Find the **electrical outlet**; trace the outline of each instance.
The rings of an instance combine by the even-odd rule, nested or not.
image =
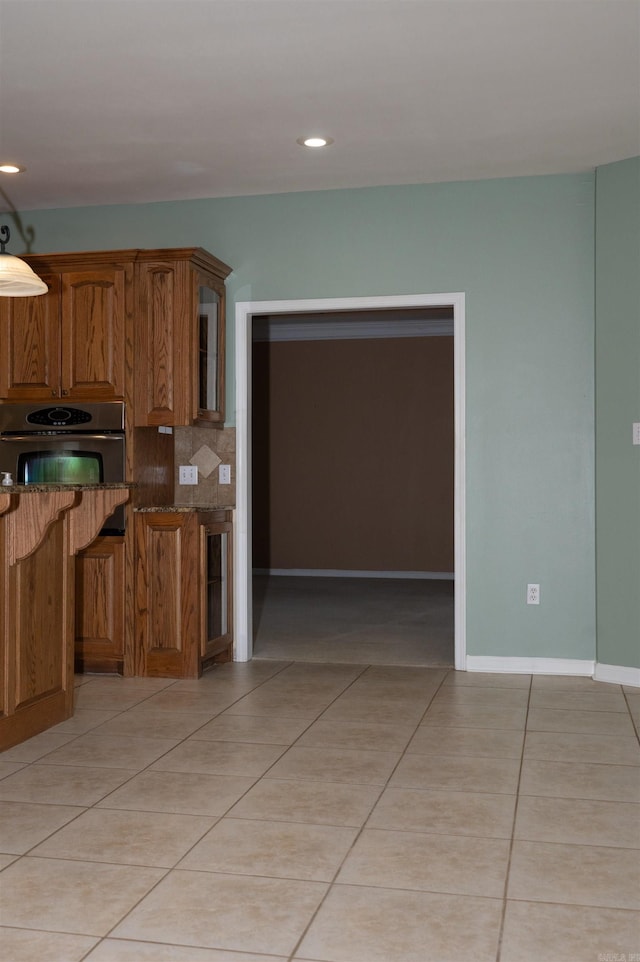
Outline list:
[[[633,445],[640,445],[640,422],[633,422]]]
[[[196,485],[198,482],[198,471],[197,466],[189,465],[181,465],[179,468],[179,484],[184,485]]]
[[[527,584],[527,605],[540,605],[540,584]]]
[[[231,484],[231,466],[228,464],[219,464],[219,484]]]

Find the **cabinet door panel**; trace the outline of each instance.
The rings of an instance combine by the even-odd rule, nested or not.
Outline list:
[[[49,528],[36,550],[7,570],[5,588],[13,602],[7,606],[5,644],[7,649],[5,707],[7,715],[0,730],[0,749],[8,747],[69,717],[73,702],[73,672],[71,650],[67,643],[73,629],[73,584],[71,578],[72,560],[66,554],[65,520],[56,520]],[[48,645],[43,643],[44,634],[50,639]]]
[[[164,677],[197,677],[201,627],[199,607],[199,587],[197,529],[194,516],[179,517],[163,516],[151,517],[140,515],[136,518],[137,566],[136,576],[137,590],[136,635],[143,659],[143,674]]]
[[[227,660],[232,657],[233,638],[232,615],[232,526],[230,522],[201,524],[203,585],[203,611],[205,620],[201,653],[201,663]]]
[[[224,285],[201,272],[197,277],[198,321],[198,336],[199,358],[197,377],[198,399],[198,420],[224,423],[225,398],[225,306]]]
[[[76,557],[76,625],[75,652],[76,668],[80,671],[111,671],[122,672],[124,656],[124,594],[125,584],[124,571],[125,549],[124,538],[103,537],[97,540]]]
[[[58,395],[60,388],[60,330],[59,279],[57,275],[41,275],[49,287],[48,293],[34,297],[0,298],[0,397],[12,400],[45,400]]]
[[[108,399],[124,397],[125,388],[125,348],[126,288],[129,270],[122,266],[107,266],[89,270],[63,273],[62,278],[62,393],[70,397]]]
[[[135,399],[135,424],[142,426],[190,424],[194,416],[195,402],[191,375],[193,348],[193,338],[190,324],[191,302],[188,265],[184,263],[146,262],[137,265],[137,291],[136,361],[137,369]]]

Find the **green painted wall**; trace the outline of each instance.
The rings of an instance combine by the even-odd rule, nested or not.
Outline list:
[[[632,446],[632,423],[640,421],[640,157],[597,169],[596,187],[596,502],[598,660],[604,664],[640,667],[640,446]]]
[[[594,175],[582,174],[503,180],[245,197],[119,207],[33,212],[24,218],[35,225],[38,251],[201,245],[234,267],[229,283],[231,328],[234,316],[233,301],[465,291],[467,310],[467,648],[470,655],[595,658],[593,261],[594,241]],[[541,606],[525,606],[526,583],[541,583]],[[389,482],[387,508],[402,494],[402,484]],[[229,410],[233,410],[233,356],[229,360]]]

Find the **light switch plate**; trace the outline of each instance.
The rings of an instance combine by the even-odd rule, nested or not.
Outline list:
[[[196,485],[198,482],[198,470],[197,466],[189,465],[181,465],[179,468],[179,484],[184,485]]]
[[[640,445],[640,422],[634,422],[633,425],[633,445]]]

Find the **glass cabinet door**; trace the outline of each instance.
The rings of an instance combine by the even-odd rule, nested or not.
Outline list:
[[[202,637],[201,667],[205,667],[214,661],[226,661],[233,658],[232,540],[232,522],[228,520],[204,522],[201,527],[201,547],[203,567],[203,575],[201,584],[202,598]]]
[[[224,418],[224,319],[222,315],[224,308],[224,302],[219,292],[201,278],[198,291],[198,417],[207,420],[222,422]]]
[[[208,532],[206,538],[206,607],[207,639],[208,643],[225,635],[229,632],[228,602],[228,532],[212,533]]]

